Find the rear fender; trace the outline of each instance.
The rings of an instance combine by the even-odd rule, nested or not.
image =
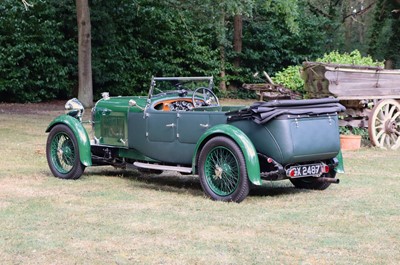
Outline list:
[[[197,143],[192,163],[193,167],[193,172],[197,173],[197,163],[200,151],[206,142],[213,137],[222,135],[230,138],[235,141],[240,148],[243,154],[245,159],[247,172],[250,182],[256,185],[261,185],[260,169],[258,156],[255,148],[253,144],[246,134],[238,128],[231,125],[225,124],[221,124],[213,127],[206,131],[200,138]]]
[[[58,124],[63,124],[67,126],[71,129],[75,136],[78,142],[80,159],[81,163],[86,166],[92,166],[91,153],[90,140],[86,130],[83,126],[81,122],[75,118],[68,115],[60,115],[52,121],[46,130],[46,133],[50,132],[52,128]]]
[[[336,157],[337,161],[338,159],[338,164],[335,168],[335,171],[338,173],[345,173],[344,166],[343,158],[341,150],[340,150],[337,156]]]

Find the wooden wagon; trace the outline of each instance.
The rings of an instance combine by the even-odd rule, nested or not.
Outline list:
[[[400,105],[398,101],[400,98],[400,70],[389,70],[377,67],[346,65],[331,64],[312,62],[304,62],[302,75],[305,82],[305,88],[309,98],[315,98],[334,97],[339,99],[340,101],[347,109],[343,116],[340,125],[344,126],[347,125],[368,128],[371,143],[376,146],[387,149],[398,149],[400,145]]]

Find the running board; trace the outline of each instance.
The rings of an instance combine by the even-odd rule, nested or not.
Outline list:
[[[192,168],[190,167],[171,166],[162,165],[146,163],[136,162],[134,162],[133,165],[139,168],[153,169],[158,170],[163,170],[176,171],[186,173],[192,173]]]

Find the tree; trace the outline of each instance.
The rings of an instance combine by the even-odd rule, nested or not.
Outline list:
[[[70,20],[77,12],[71,9],[66,0],[60,0],[50,3],[46,1],[28,2],[36,4],[26,10],[21,1],[9,0],[0,0],[0,7],[0,61],[0,101],[7,102],[37,102],[55,99],[65,99],[71,96],[70,92],[72,88],[76,86],[77,75],[75,69],[77,62],[74,56],[74,49],[76,48],[75,33],[66,35],[65,31],[67,23],[76,26],[76,20]]]
[[[313,14],[321,18],[325,19],[325,31],[327,34],[325,49],[328,51],[336,50],[340,50],[349,52],[355,49],[357,49],[366,53],[368,48],[367,33],[368,30],[371,26],[371,18],[377,1],[375,0],[304,0],[307,7]]]
[[[91,54],[91,29],[90,12],[89,7],[88,0],[76,0],[77,21],[78,29],[78,73],[79,83],[78,98],[82,103],[86,107],[93,107],[93,92],[92,77]],[[26,10],[30,7],[34,6],[25,0],[21,0]]]
[[[219,46],[220,60],[220,83],[219,87],[222,92],[227,92],[228,88],[227,83],[229,79],[227,71],[236,75],[240,74],[240,68],[243,45],[243,19],[249,19],[253,16],[253,12],[258,9],[269,10],[279,15],[285,24],[287,24],[291,33],[296,33],[298,28],[297,21],[298,11],[297,0],[271,1],[273,0],[225,0],[219,1],[207,0],[203,1],[198,6],[204,10],[202,12],[198,10],[193,12],[197,14],[207,14],[201,19],[210,25],[209,13],[213,14],[214,18],[211,22],[216,34],[216,38]],[[233,32],[232,36],[229,34]],[[229,86],[232,88],[235,86]]]
[[[88,0],[76,0],[77,17],[78,31],[78,69],[79,87],[78,98],[82,103],[85,107],[89,107],[93,106],[93,87],[92,83],[91,46],[91,28],[90,13],[89,9]]]
[[[369,52],[375,57],[381,60],[384,59],[386,60],[385,64],[386,68],[399,68],[400,66],[400,0],[378,0],[375,12],[374,23],[372,30],[370,41],[370,47]]]
[[[243,28],[243,15],[241,14],[236,14],[234,17],[234,28],[233,33],[234,31],[233,44],[233,48],[236,56],[235,56],[233,64],[235,68],[239,68],[240,66],[240,55],[242,51],[243,41],[242,42],[243,32],[242,34]]]
[[[33,7],[33,5],[29,3],[25,0],[22,0],[22,4],[23,3],[26,10],[28,10],[29,7]]]

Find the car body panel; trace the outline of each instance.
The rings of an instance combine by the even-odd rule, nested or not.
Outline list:
[[[343,156],[341,151],[339,151],[338,155],[336,157],[337,161],[338,159],[338,164],[335,168],[335,170],[337,173],[341,173],[341,174],[345,173],[344,166]]]
[[[140,107],[140,105],[145,106],[146,102],[146,99],[142,97],[118,97],[112,98],[102,99],[98,101],[93,109],[92,117],[94,136],[97,140],[98,144],[126,147],[128,147],[128,126],[127,122],[128,118],[128,111],[138,113],[143,112],[140,108],[129,105],[129,101],[134,99]]]
[[[339,142],[334,139],[339,137],[338,130],[333,129],[338,126],[337,115],[328,115],[313,117],[296,117],[284,115],[272,120],[263,126],[246,120],[234,121],[228,121],[227,112],[242,108],[238,106],[224,106],[195,108],[190,111],[164,111],[163,103],[173,100],[190,100],[187,96],[179,97],[167,94],[155,97],[150,101],[143,97],[120,97],[101,100],[96,104],[95,123],[95,135],[101,144],[131,148],[136,150],[148,158],[166,163],[188,166],[193,165],[193,158],[197,151],[198,140],[205,135],[208,130],[219,124],[228,124],[239,129],[250,141],[258,153],[265,154],[281,164],[296,163],[328,159],[336,156],[340,149]],[[129,101],[133,99],[143,108],[129,106]],[[223,128],[229,131],[231,127],[227,126]],[[229,135],[231,131],[223,134]],[[221,128],[216,131],[222,132]],[[246,153],[247,149],[241,150]]]
[[[295,163],[299,163],[308,161],[329,159],[337,155],[340,149],[339,137],[339,133],[337,129],[338,125],[337,115],[333,116],[326,115],[315,117],[300,117],[298,118],[285,115],[270,121],[264,125],[259,125],[255,123],[250,123],[246,120],[242,121],[238,121],[231,124],[241,129],[249,137],[260,153],[267,154],[276,161],[282,164]]]
[[[205,133],[208,128],[218,124],[226,122],[226,117],[224,113],[207,111],[203,112],[166,112],[149,108],[143,113],[129,113],[129,148],[133,148],[138,150],[151,158],[169,163],[173,163],[185,165],[191,165],[194,152],[198,139]]]

